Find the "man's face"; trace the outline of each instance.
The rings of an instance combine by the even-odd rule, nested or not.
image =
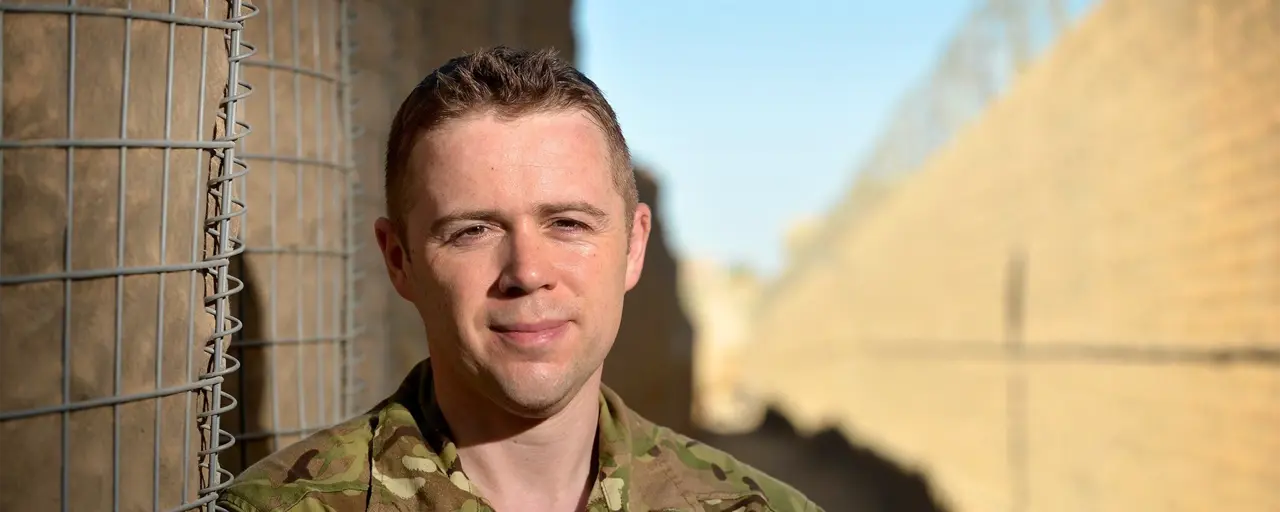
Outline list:
[[[530,114],[508,122],[489,115],[468,117],[447,122],[417,143],[408,168],[411,203],[404,215],[403,241],[386,219],[378,221],[378,236],[393,283],[401,296],[414,303],[426,326],[433,364],[515,414],[542,418],[559,410],[598,372],[615,339],[621,318],[624,294],[639,280],[649,229],[650,211],[641,204],[632,215],[612,180],[612,158],[602,131],[581,111]]]

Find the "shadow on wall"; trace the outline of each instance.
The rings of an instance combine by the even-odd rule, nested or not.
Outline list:
[[[904,468],[872,450],[853,443],[835,429],[829,429],[808,437],[802,436],[788,420],[775,410],[767,410],[763,423],[753,432],[736,435],[717,435],[698,430],[692,422],[694,329],[683,308],[678,287],[678,262],[666,242],[658,184],[650,173],[637,169],[637,184],[641,200],[655,211],[642,279],[628,294],[618,337],[605,365],[604,380],[632,408],[649,419],[733,454],[743,461],[795,487],[829,512],[852,510],[872,512],[944,512],[924,476]]]
[[[626,296],[623,316],[615,344],[606,361],[603,375],[604,383],[619,394],[630,407],[651,420],[685,433],[692,429],[693,328],[679,298],[678,264],[666,242],[664,223],[659,213],[661,206],[657,181],[649,172],[637,168],[636,177],[640,201],[650,206],[654,213],[642,276],[638,283]]]
[[[261,280],[255,271],[258,267],[252,259],[253,255],[242,255],[232,261],[232,272],[244,281],[244,290],[233,297],[233,310],[243,322],[243,329],[240,334],[232,343],[230,353],[241,362],[240,370],[229,375],[225,387],[239,402],[236,407],[227,413],[222,421],[222,427],[237,437],[235,444],[218,458],[224,468],[236,475],[258,460],[270,454],[275,448],[272,443],[272,438],[260,435],[271,430],[270,415],[261,413],[271,397],[267,396],[268,347],[251,345],[267,339],[264,327],[266,322],[261,296]]]
[[[903,467],[868,448],[852,442],[836,429],[827,428],[811,436],[802,436],[779,411],[768,409],[761,425],[750,433],[731,435],[700,433],[694,436],[709,445],[731,453],[742,461],[791,485],[829,512],[852,510],[867,512],[944,512],[948,511],[935,496],[925,476]]]

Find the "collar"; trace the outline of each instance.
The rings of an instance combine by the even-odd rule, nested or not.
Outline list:
[[[494,510],[465,474],[446,421],[435,400],[430,360],[426,358],[412,370],[395,393],[376,407],[373,415],[375,423],[370,456],[370,510],[374,503],[387,505],[388,511],[401,509],[481,512]],[[615,393],[602,385],[596,452],[598,461],[596,477],[588,502],[588,511],[613,512],[625,510],[632,476],[634,434],[628,423],[627,410]]]

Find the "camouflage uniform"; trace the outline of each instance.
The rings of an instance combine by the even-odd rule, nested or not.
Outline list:
[[[311,436],[256,463],[239,476],[219,497],[219,505],[235,512],[386,511],[494,512],[465,474],[455,446],[448,438],[447,426],[433,399],[429,361],[424,361],[411,372],[398,391],[368,413]],[[653,424],[627,408],[616,394],[605,387],[600,400],[598,457],[600,465],[587,508],[588,512],[645,511],[756,512],[821,512],[820,508],[793,489],[715,449]]]

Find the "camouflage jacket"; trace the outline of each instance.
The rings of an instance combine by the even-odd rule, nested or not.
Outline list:
[[[364,415],[315,434],[260,461],[241,473],[219,497],[218,504],[234,512],[384,511],[493,512],[492,506],[479,494],[462,469],[455,445],[448,439],[447,428],[433,398],[429,361],[424,361],[410,373],[398,391]],[[588,512],[649,511],[748,512],[821,512],[817,506],[795,490],[717,450],[652,423],[627,408],[616,394],[604,387],[600,401],[597,478],[589,499]]]

